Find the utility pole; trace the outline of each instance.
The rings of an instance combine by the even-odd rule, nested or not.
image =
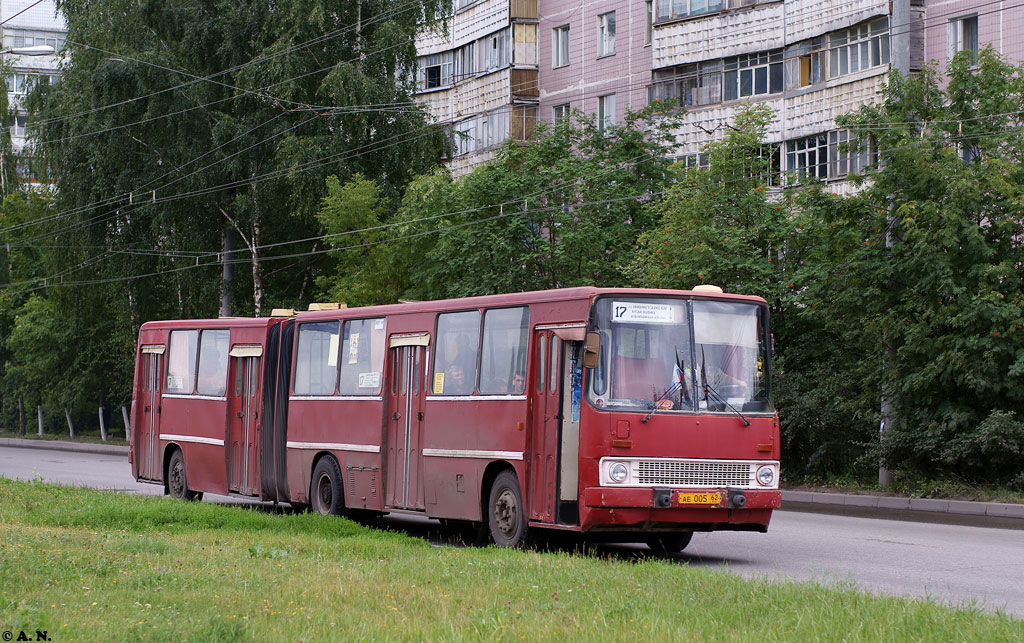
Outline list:
[[[891,63],[893,68],[906,78],[910,72],[911,17],[910,0],[892,0],[890,5],[891,9],[890,23]],[[881,389],[879,439],[883,442],[886,438],[886,432],[896,419],[887,389],[887,384],[883,381]],[[890,199],[885,245],[888,250],[894,247],[894,231],[896,223],[893,213],[893,199]],[[883,337],[885,355],[882,366],[883,372],[890,367],[895,357],[896,352],[890,337]],[[878,485],[883,488],[891,486],[893,480],[892,473],[880,464],[878,472]],[[894,283],[889,286],[894,289],[898,286]]]

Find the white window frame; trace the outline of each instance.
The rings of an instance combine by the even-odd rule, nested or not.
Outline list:
[[[599,131],[607,134],[607,129],[611,126],[615,124],[615,112],[616,108],[615,93],[598,96],[598,125]]]
[[[569,65],[569,57],[570,51],[569,47],[570,25],[566,24],[554,28],[552,31],[552,68],[557,68],[564,67]]]
[[[787,170],[802,177],[812,176],[822,180],[828,179],[830,154],[828,142],[829,138],[827,133],[822,133],[787,141]]]
[[[846,29],[829,34],[829,78],[834,78],[867,70],[890,62],[891,56],[888,17],[883,17]]]
[[[974,15],[963,16],[950,20],[947,25],[947,63],[951,63],[955,55],[962,51],[971,51],[972,65],[976,64],[979,47],[979,26],[978,15]]]
[[[615,54],[616,19],[614,11],[598,15],[598,57],[610,56]]]
[[[646,0],[645,6],[646,16],[644,46],[649,46],[652,44],[654,12],[653,0]]]
[[[557,124],[561,120],[570,118],[571,112],[571,103],[564,103],[552,107],[552,122]]]
[[[775,50],[757,52],[723,59],[723,82],[722,101],[728,101],[783,92],[784,86],[783,51]],[[760,73],[764,73],[764,83],[765,91],[758,91],[758,77]],[[750,89],[748,93],[743,93],[743,79],[749,75]],[[773,73],[778,74],[778,84],[773,87]],[[736,95],[730,96],[728,90],[732,86]]]

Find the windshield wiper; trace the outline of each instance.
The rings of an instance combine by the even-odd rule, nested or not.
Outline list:
[[[707,399],[707,394],[711,393],[717,402],[722,404],[737,415],[745,424],[745,426],[751,426],[750,422],[739,410],[734,407],[724,398],[709,384],[705,381],[704,383],[705,399]]]
[[[686,393],[685,382],[685,372],[680,363],[678,347],[674,347],[675,355],[675,368],[678,373],[678,381],[673,382],[672,386],[658,399],[654,402],[654,406],[646,416],[640,421],[645,424],[659,408],[659,404],[663,401],[667,400],[677,391],[681,391],[680,406],[682,406],[682,395],[685,395],[692,408],[692,402],[690,402],[690,395]]]
[[[646,423],[660,407],[659,404],[663,401],[668,400],[671,395],[680,388],[680,382],[675,382],[660,398],[655,401],[653,406],[650,411],[641,421],[642,423]]]

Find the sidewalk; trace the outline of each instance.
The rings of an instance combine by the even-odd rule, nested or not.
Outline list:
[[[1024,504],[966,501],[943,499],[934,499],[782,490],[782,510],[890,517],[919,517],[943,521],[943,516],[951,522],[970,524],[995,524],[1020,528],[1024,528]],[[103,444],[71,442],[56,440],[33,440],[13,438],[0,438],[0,446],[123,455],[127,458],[129,447]]]

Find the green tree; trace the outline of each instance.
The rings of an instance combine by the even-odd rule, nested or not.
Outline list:
[[[57,85],[39,87],[30,98],[36,154],[59,183],[52,206],[19,234],[25,245],[48,245],[45,293],[38,295],[62,313],[80,350],[75,353],[74,372],[62,375],[73,399],[91,398],[91,406],[113,394],[113,403],[126,403],[131,384],[133,348],[139,325],[150,319],[216,316],[223,294],[234,314],[264,313],[274,306],[294,307],[312,298],[316,280],[332,262],[322,254],[318,214],[331,175],[343,183],[358,173],[377,183],[384,199],[396,199],[412,176],[433,168],[448,142],[412,99],[416,55],[413,39],[425,16],[444,14],[448,0],[426,0],[398,5],[384,0],[335,1],[154,2],[59,0],[58,7],[68,22],[67,64]]]
[[[1022,283],[1024,200],[1024,140],[1020,126],[1019,106],[1024,98],[1024,75],[988,50],[981,52],[976,67],[963,55],[954,59],[945,91],[933,70],[908,80],[893,74],[880,104],[865,107],[843,121],[863,141],[873,138],[884,162],[854,201],[863,207],[848,208],[834,223],[832,266],[809,269],[801,283],[807,301],[817,304],[804,314],[821,316],[823,324],[831,324],[844,344],[861,350],[861,368],[854,375],[876,383],[878,391],[892,401],[894,416],[879,447],[887,465],[912,473],[1005,482],[1015,478],[1024,484],[1024,330]]]

